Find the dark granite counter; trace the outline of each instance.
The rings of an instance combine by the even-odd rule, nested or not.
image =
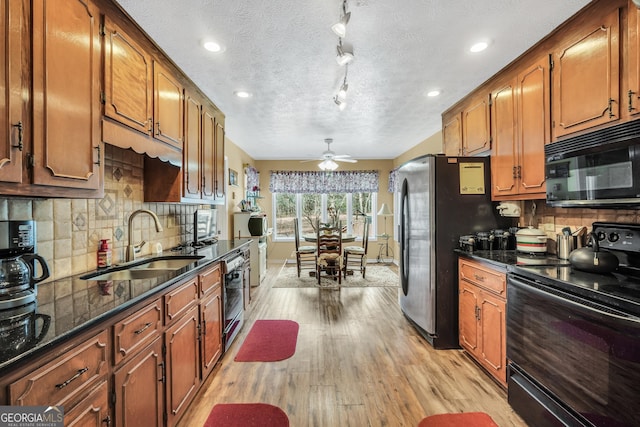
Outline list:
[[[501,269],[507,269],[513,266],[546,266],[569,265],[569,261],[557,258],[555,255],[547,254],[530,254],[519,252],[515,250],[479,250],[471,252],[456,249],[455,252],[460,256],[464,256],[473,259],[490,263]]]
[[[200,249],[188,248],[173,252],[163,252],[162,257],[171,256],[198,255],[203,257],[186,267],[152,278],[129,280],[85,280],[80,277],[99,271],[89,272],[37,285],[37,298],[35,302],[18,308],[0,311],[0,373],[29,356],[36,356],[42,352],[156,294],[161,294],[164,289],[193,274],[207,265],[220,260],[250,243],[252,239],[238,239],[231,241],[219,241],[215,244]]]

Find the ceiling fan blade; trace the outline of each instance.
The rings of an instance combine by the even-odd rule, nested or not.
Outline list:
[[[334,158],[335,161],[342,162],[355,163],[358,161],[354,159],[340,158]]]
[[[343,154],[345,155],[334,155],[333,157],[334,159],[341,158],[351,158],[351,156],[347,154]]]

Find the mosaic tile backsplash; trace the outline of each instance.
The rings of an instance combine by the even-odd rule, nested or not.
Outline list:
[[[143,171],[144,156],[131,151],[105,145],[105,196],[101,199],[48,199],[0,198],[0,220],[35,220],[37,231],[37,252],[47,260],[51,271],[50,281],[97,269],[97,252],[100,239],[109,239],[113,264],[125,262],[128,233],[128,219],[131,213],[138,209],[149,209],[157,214],[164,229],[161,233],[156,232],[153,220],[147,215],[138,215],[133,222],[133,239],[135,244],[143,240],[147,242],[139,255],[149,255],[156,244],[160,243],[165,251],[181,243],[193,241],[193,215],[198,205],[160,203],[143,203],[144,176]]]

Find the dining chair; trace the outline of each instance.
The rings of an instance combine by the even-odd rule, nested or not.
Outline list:
[[[316,270],[316,246],[300,246],[300,233],[298,220],[297,217],[294,221],[295,245],[296,260],[297,268],[297,273],[298,277],[300,277],[302,269],[307,269]]]
[[[316,274],[319,287],[321,283],[321,274],[323,271],[334,280],[341,284],[343,266],[342,247],[342,228],[340,223],[331,225],[322,223],[318,221],[317,231],[316,264]]]
[[[350,266],[354,267],[359,269],[362,276],[364,279],[366,272],[366,266],[367,258],[366,256],[368,247],[369,235],[369,221],[366,217],[363,228],[362,242],[361,246],[348,246],[344,248],[344,277],[346,278]]]

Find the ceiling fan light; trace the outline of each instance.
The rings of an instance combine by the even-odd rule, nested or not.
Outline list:
[[[348,24],[350,18],[351,12],[345,13],[347,14],[342,15],[340,21],[334,24],[331,28],[334,33],[339,37],[344,38],[346,34],[346,30],[347,22]]]
[[[353,52],[344,49],[343,45],[338,45],[337,48],[337,54],[336,59],[337,63],[341,66],[345,65],[349,63],[354,59],[354,55]]]
[[[333,171],[337,169],[338,168],[338,164],[334,161],[330,159],[326,159],[317,165],[323,170],[326,171]]]

